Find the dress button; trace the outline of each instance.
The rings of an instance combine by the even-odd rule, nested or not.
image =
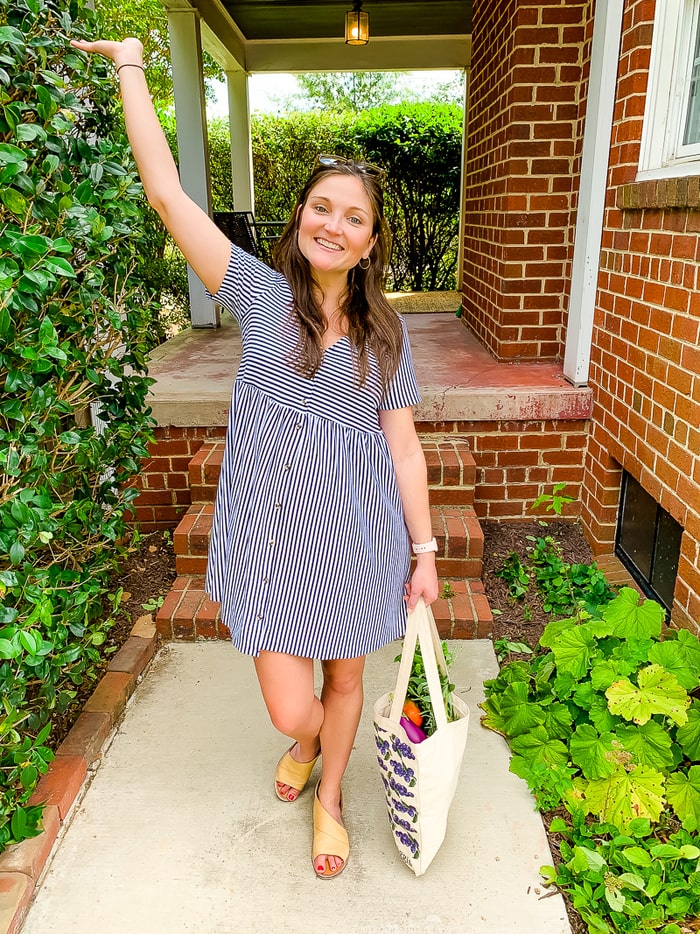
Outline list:
[[[307,404],[308,406],[308,401],[306,398],[302,398],[301,401],[302,405],[306,406]]]
[[[289,464],[285,464],[284,467],[284,469],[288,471],[289,470],[291,469],[291,465]]]
[[[259,621],[263,619],[262,615],[258,614],[256,618]]]
[[[268,579],[267,577],[262,580],[263,584],[268,584],[269,582],[269,577]]]
[[[275,509],[277,510],[281,509],[281,503],[276,503],[275,505]]]
[[[274,546],[275,545],[275,541],[274,539],[270,539],[269,544],[270,546]]]
[[[301,429],[302,427],[302,426],[301,422],[299,422],[295,424],[295,428],[297,429]]]

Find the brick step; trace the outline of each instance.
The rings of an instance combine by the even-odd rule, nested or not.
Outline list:
[[[219,604],[208,599],[204,592],[204,578],[200,575],[178,576],[156,617],[156,629],[163,638],[172,641],[224,640],[230,637],[228,628],[221,622]],[[442,596],[434,603],[432,608],[441,637],[447,639],[463,639],[486,638],[491,635],[493,618],[481,581],[443,579],[439,582]]]
[[[475,463],[465,439],[451,435],[423,435],[421,439],[426,459],[430,499],[432,504],[465,506],[473,504],[476,473]],[[192,503],[214,502],[224,449],[224,441],[206,441],[189,463],[189,480]]]
[[[432,531],[438,543],[437,569],[439,575],[448,578],[464,578],[477,579],[481,577],[484,539],[480,524],[472,506],[432,505],[431,510]],[[173,535],[177,574],[183,575],[205,575],[209,538],[212,526],[214,507],[213,502],[193,503],[178,525]]]

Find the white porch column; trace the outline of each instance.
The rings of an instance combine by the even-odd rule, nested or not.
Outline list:
[[[230,136],[233,197],[235,211],[249,211],[254,214],[254,191],[251,132],[248,86],[248,75],[243,71],[226,71],[227,80]]]
[[[181,183],[188,195],[210,215],[210,183],[200,25],[198,12],[188,6],[181,9],[176,7],[168,9],[168,28],[170,40]],[[192,327],[219,327],[219,316],[214,304],[206,295],[204,287],[188,265],[190,311]]]
[[[619,58],[624,0],[610,0],[595,6],[589,85],[585,121],[579,194],[563,372],[566,379],[576,386],[586,386],[589,375],[591,347],[603,225],[611,135]]]

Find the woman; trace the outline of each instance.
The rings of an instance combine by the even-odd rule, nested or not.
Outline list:
[[[294,803],[303,790],[320,755],[323,775],[315,790],[313,864],[318,878],[334,878],[348,865],[349,841],[342,819],[341,785],[361,715],[364,655],[403,635],[406,615],[422,596],[428,605],[436,599],[438,589],[424,458],[414,427],[411,408],[418,400],[405,326],[385,299],[381,286],[388,248],[379,169],[333,156],[320,157],[278,245],[274,271],[234,246],[181,188],[176,167],[149,98],[139,40],[72,42],[77,49],[101,54],[114,61],[120,81],[127,130],[147,198],[210,293],[238,318],[244,349],[235,385],[211,539],[206,588],[218,602],[237,648],[253,657],[265,704],[275,727],[294,741],[277,766],[274,789],[279,799]],[[324,678],[320,699],[314,694],[313,659],[320,659]],[[409,534],[418,559],[410,581]]]

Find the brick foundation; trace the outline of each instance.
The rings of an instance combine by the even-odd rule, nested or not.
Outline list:
[[[590,377],[595,403],[583,482],[582,520],[596,551],[610,550],[614,545],[622,467],[666,510],[684,527],[672,618],[697,630],[700,625],[700,353],[700,276],[700,186],[698,178],[637,181],[655,7],[644,0],[630,0],[625,8],[612,137]]]
[[[150,459],[145,461],[139,476],[134,484],[140,491],[133,508],[135,519],[144,530],[173,529],[191,504],[188,470],[190,462],[205,440],[224,438],[225,428],[176,427],[165,426],[155,429],[155,441],[149,445]]]

